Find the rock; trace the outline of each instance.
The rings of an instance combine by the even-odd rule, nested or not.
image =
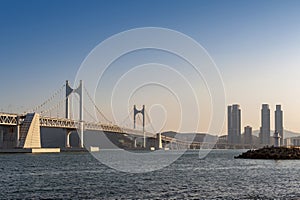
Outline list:
[[[234,157],[234,158],[251,159],[295,159],[300,159],[300,149],[296,148],[280,147],[273,147],[275,146],[269,147],[268,146],[260,149],[254,150],[248,150],[248,151],[243,153],[240,155]]]

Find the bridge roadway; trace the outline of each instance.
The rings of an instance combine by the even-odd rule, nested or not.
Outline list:
[[[126,128],[117,126],[117,125],[97,123],[91,122],[84,122],[84,130],[93,130],[98,131],[113,132],[117,133],[130,135],[136,137],[143,137],[143,131],[135,129]],[[72,130],[77,130],[80,126],[80,121],[72,120],[72,119],[48,117],[40,116],[40,127],[53,128],[60,128]],[[6,125],[13,126],[22,125],[23,120],[27,114],[22,114],[0,113],[0,125]],[[177,143],[186,146],[191,144],[191,142],[185,141],[180,140],[172,137],[162,136],[161,138],[164,142],[171,143]],[[145,132],[146,137],[151,138],[157,138],[157,134],[149,132]],[[198,145],[205,144],[200,142]]]
[[[135,129],[126,128],[124,127],[120,127],[116,125],[90,122],[84,122],[84,130],[93,130],[98,131],[113,132],[123,134],[128,134],[134,136],[142,136],[144,135],[143,131]],[[80,127],[80,121],[72,120],[72,119],[48,117],[40,116],[40,127],[54,128],[77,129]],[[22,115],[17,114],[7,113],[0,113],[0,125],[6,125],[13,126],[22,125],[22,122],[26,115],[27,114],[20,114]],[[148,132],[144,132],[147,137],[156,137],[156,134]]]

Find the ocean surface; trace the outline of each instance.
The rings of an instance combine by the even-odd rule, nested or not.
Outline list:
[[[144,173],[126,173],[115,170],[101,163],[89,153],[32,154],[0,154],[0,199],[116,199],[300,199],[300,160],[284,160],[280,161],[268,160],[250,160],[234,159],[234,157],[242,152],[241,150],[213,150],[203,159],[199,159],[199,151],[194,150],[187,152],[173,163],[165,168],[155,171]],[[119,152],[117,151],[101,151],[102,156],[109,157]],[[177,151],[168,151],[164,154],[174,155]]]

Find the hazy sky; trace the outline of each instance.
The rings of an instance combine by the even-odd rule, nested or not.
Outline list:
[[[271,108],[271,127],[275,127],[273,123],[275,105],[280,102],[284,111],[284,127],[289,130],[300,131],[300,91],[300,37],[300,1],[253,1],[203,1],[199,0],[179,1],[139,1],[132,0],[108,1],[79,1],[73,0],[65,1],[53,0],[49,1],[11,0],[6,1],[0,0],[0,40],[1,94],[0,108],[4,111],[22,111],[40,103],[63,84],[66,79],[74,80],[76,73],[82,62],[91,50],[102,41],[114,34],[133,28],[150,26],[170,28],[181,32],[193,38],[205,48],[218,66],[225,85],[227,104],[237,103],[241,105],[242,113],[242,126],[250,125],[255,129],[259,129],[260,123],[260,111],[262,103],[269,103]],[[206,127],[198,129],[205,132]],[[223,132],[226,133],[226,125]]]

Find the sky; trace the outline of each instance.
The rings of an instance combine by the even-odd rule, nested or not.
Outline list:
[[[62,0],[41,1],[27,0],[0,0],[0,54],[1,82],[0,89],[1,93],[0,110],[8,112],[20,112],[40,104],[64,84],[66,80],[74,81],[77,71],[88,54],[101,42],[115,34],[134,28],[147,27],[163,27],[181,32],[192,38],[204,47],[218,68],[224,83],[227,104],[239,103],[242,110],[242,127],[249,125],[255,130],[260,128],[260,114],[261,104],[268,103],[271,109],[271,127],[274,127],[274,112],[276,104],[281,104],[284,112],[284,127],[288,130],[300,132],[300,126],[298,122],[300,115],[300,94],[298,90],[300,86],[300,1],[294,0],[245,1],[191,0],[187,1],[175,0],[171,1],[147,0],[94,1]],[[198,108],[202,109],[200,126],[197,131],[202,132],[207,131],[211,107],[206,111],[206,101]],[[160,120],[152,119],[166,130],[175,130],[178,117],[166,125],[162,125]],[[98,97],[96,102],[105,112],[109,112],[104,100]],[[130,100],[130,104],[142,104],[140,93]],[[158,116],[164,115],[163,110],[159,106],[150,111]],[[155,56],[156,52],[145,52],[146,57],[142,57],[142,61],[149,61],[147,56]],[[118,72],[117,62],[115,69],[108,73],[108,78]],[[170,108],[175,114],[168,114],[169,118],[175,116],[177,107],[174,102],[175,109]],[[145,100],[146,103],[158,104],[158,102]],[[154,95],[159,96],[159,90],[153,90]],[[222,131],[226,134],[226,120]],[[99,93],[105,91],[99,86]],[[112,86],[107,82],[107,86],[106,90]],[[174,83],[175,87],[180,87],[179,83]],[[171,56],[163,55],[166,60]],[[167,106],[166,98],[162,98]],[[207,91],[204,96],[208,95]]]

